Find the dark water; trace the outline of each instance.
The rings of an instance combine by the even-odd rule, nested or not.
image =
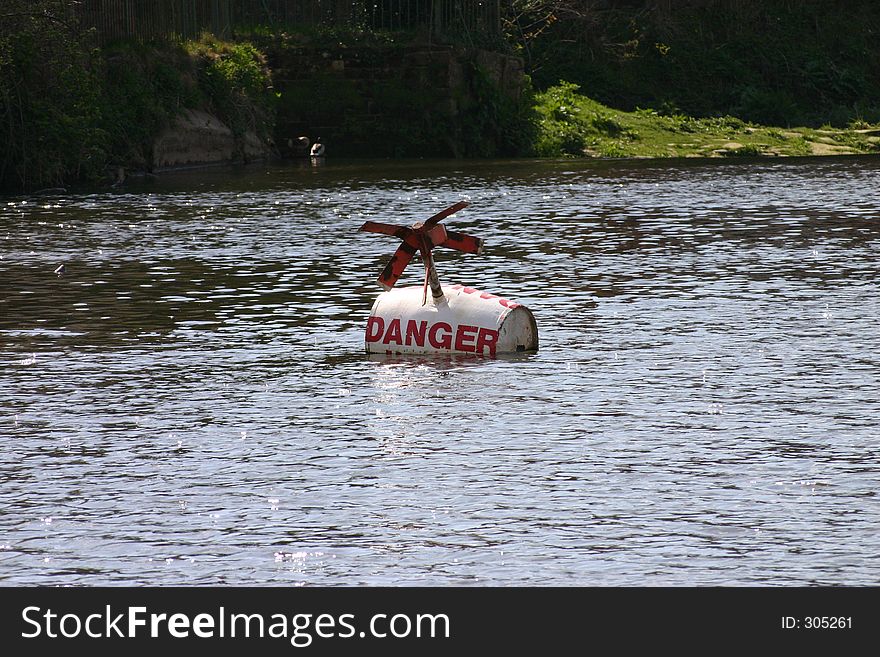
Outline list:
[[[716,585],[877,584],[880,579],[880,301],[880,159],[841,158],[750,162],[355,162],[180,174],[111,191],[0,199],[0,584],[485,585]],[[536,315],[542,347],[537,354],[493,360],[364,356],[363,327],[378,289],[372,282],[397,244],[390,238],[355,232],[364,219],[413,224],[461,198],[472,202],[446,225],[487,239],[484,256],[436,252],[442,282],[467,284],[526,303]],[[422,282],[416,265],[401,283]]]

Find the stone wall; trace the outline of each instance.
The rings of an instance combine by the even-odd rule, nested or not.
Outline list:
[[[286,144],[297,145],[297,137],[322,138],[329,154],[363,156],[430,155],[464,156],[470,154],[461,142],[462,122],[470,121],[478,103],[475,81],[479,76],[512,102],[518,102],[526,85],[522,59],[494,52],[445,46],[412,45],[385,47],[278,47],[269,50],[270,64],[273,69],[276,90],[281,93],[275,141],[283,148]],[[292,148],[286,154],[295,155],[302,151]]]
[[[215,116],[203,110],[185,110],[176,119],[173,125],[161,133],[153,144],[152,167],[155,172],[173,168],[252,161],[267,158],[271,153],[269,145],[262,143],[255,133],[247,133],[241,137],[236,137],[230,128],[223,123]]]

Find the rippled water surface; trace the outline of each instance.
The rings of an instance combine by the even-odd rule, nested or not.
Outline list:
[[[844,158],[749,162],[332,162],[318,169],[293,165],[179,174],[108,191],[0,198],[0,584],[481,585],[720,585],[877,584],[880,580],[880,300],[880,159]],[[538,321],[541,349],[515,358],[369,357],[363,353],[363,333],[380,270],[397,245],[395,239],[356,231],[364,220],[414,223],[462,198],[472,203],[445,223],[487,240],[483,256],[437,251],[439,277],[512,298],[530,307]],[[403,285],[422,282],[417,263],[404,274]]]

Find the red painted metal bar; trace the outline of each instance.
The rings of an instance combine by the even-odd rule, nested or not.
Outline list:
[[[454,231],[446,230],[447,237],[445,241],[437,246],[449,248],[468,253],[481,254],[484,243],[482,239],[470,236]]]
[[[385,267],[377,280],[380,286],[387,290],[392,289],[411,260],[417,249],[409,244],[404,242],[397,250]]]
[[[424,222],[424,225],[431,227],[443,219],[468,206],[470,204],[465,201],[461,201],[435,214]]]
[[[404,239],[412,232],[412,228],[398,226],[377,222],[367,221],[361,226],[360,230],[368,232],[372,232],[394,236]]]
[[[481,254],[484,240],[453,231],[447,231],[440,221],[468,205],[468,202],[461,201],[450,206],[423,222],[417,223],[410,227],[393,225],[380,222],[367,221],[359,229],[363,231],[372,232],[397,237],[403,241],[376,281],[383,289],[390,290],[396,283],[416,252],[420,252],[425,268],[425,276],[423,290],[423,304],[427,299],[427,290],[430,285],[434,297],[438,299],[443,298],[443,293],[436,270],[431,252],[433,248],[440,246],[468,253]]]

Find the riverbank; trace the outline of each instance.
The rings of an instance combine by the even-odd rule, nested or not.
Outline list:
[[[579,68],[567,68],[551,57],[547,41],[532,40],[530,53],[499,52],[452,43],[434,43],[415,33],[383,34],[351,30],[296,32],[264,28],[239,33],[233,41],[207,35],[182,43],[113,42],[96,49],[90,35],[43,13],[20,14],[6,22],[0,30],[0,189],[15,191],[61,186],[83,181],[121,184],[131,173],[155,173],[179,167],[225,164],[308,155],[301,145],[322,137],[330,157],[639,157],[817,156],[880,153],[880,123],[870,123],[856,111],[872,106],[850,102],[851,113],[834,110],[835,122],[793,124],[803,112],[790,111],[778,124],[747,119],[762,114],[740,107],[740,115],[721,112],[725,104],[686,111],[671,101],[703,78],[675,78],[681,87],[666,99],[647,97],[645,105],[631,105],[632,97],[594,76],[582,57]],[[718,34],[697,44],[682,37],[681,26],[697,20],[685,12],[658,51],[667,75],[685,59],[699,66],[700,48],[718,42]],[[645,74],[645,89],[655,89],[655,80],[647,75],[655,51],[633,52],[632,57],[604,64],[610,72],[616,65]],[[830,79],[816,98],[850,98]],[[545,84],[554,74],[571,74],[582,86],[563,81]],[[661,13],[653,12],[652,33],[659,34]],[[584,43],[600,37],[588,31],[579,35]],[[625,76],[618,82],[632,84],[634,78]],[[863,95],[870,100],[873,86]]]
[[[696,118],[680,114],[662,114],[652,109],[640,109],[630,112],[612,109],[580,93],[576,85],[564,83],[537,95],[538,132],[536,151],[539,156],[604,157],[706,157],[843,155],[880,153],[880,125],[855,122],[845,128],[826,126],[819,128],[801,127],[785,128],[753,124],[731,116]]]

